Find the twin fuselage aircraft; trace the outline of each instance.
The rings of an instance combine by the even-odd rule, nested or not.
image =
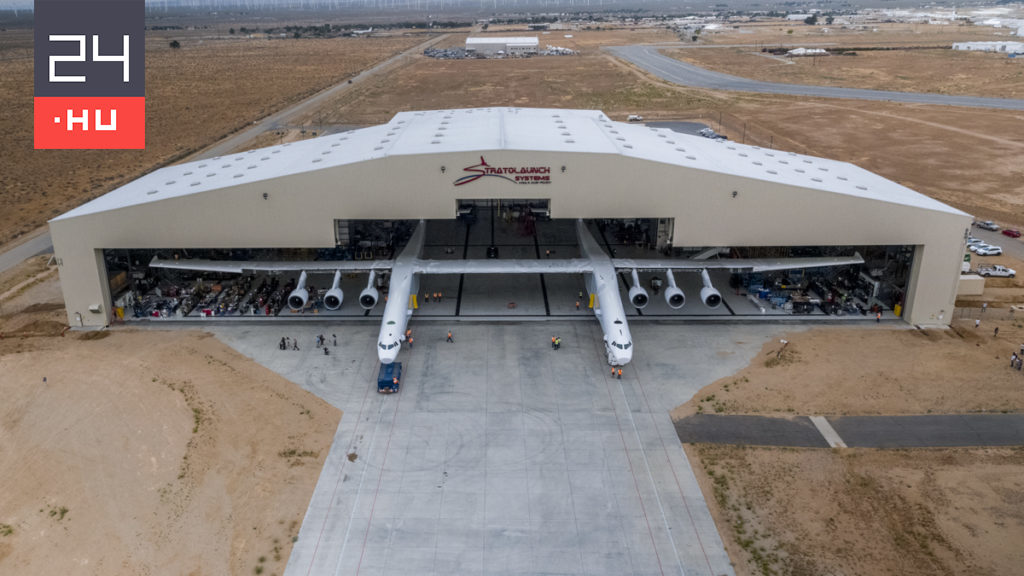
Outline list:
[[[858,264],[863,263],[861,256],[763,259],[637,259],[611,258],[603,251],[582,220],[577,220],[576,229],[582,257],[572,259],[514,260],[422,260],[426,222],[420,221],[406,246],[394,260],[285,262],[263,261],[168,260],[152,259],[151,267],[227,273],[264,272],[300,272],[297,286],[288,296],[288,306],[294,310],[304,309],[310,299],[306,283],[308,273],[333,273],[333,286],[324,294],[323,305],[330,310],[341,308],[343,294],[340,284],[342,272],[369,272],[369,282],[359,296],[359,305],[367,310],[374,308],[381,297],[375,285],[376,273],[390,270],[390,282],[377,345],[380,363],[389,364],[396,360],[404,342],[408,322],[415,310],[419,276],[425,274],[583,274],[594,313],[602,328],[608,363],[613,366],[624,366],[632,360],[634,348],[618,286],[618,271],[628,271],[633,279],[628,294],[629,303],[640,310],[649,304],[649,294],[640,284],[637,271],[663,271],[669,284],[663,295],[668,306],[676,310],[685,305],[686,297],[675,281],[673,270],[699,272],[702,278],[701,301],[708,308],[717,308],[722,302],[722,296],[712,283],[707,270],[724,269],[740,272],[757,272]]]

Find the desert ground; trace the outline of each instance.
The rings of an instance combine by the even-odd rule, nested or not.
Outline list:
[[[153,169],[181,159],[264,116],[338,82],[423,40],[424,36],[398,35],[383,38],[279,39],[246,38],[223,31],[150,31],[147,36],[146,73],[147,138],[145,150],[105,151],[60,150],[34,150],[32,139],[32,38],[30,30],[9,29],[0,32],[0,99],[5,105],[0,114],[0,130],[5,136],[0,146],[4,162],[0,175],[0,246],[44,224],[46,220],[132,180]],[[174,51],[168,46],[172,39],[179,41],[182,47]]]
[[[104,338],[67,331],[56,275],[41,257],[0,276],[0,386],[6,399],[0,411],[0,486],[0,572],[73,573],[254,573],[257,568],[280,575],[340,413],[209,337],[194,332],[112,331]],[[493,61],[443,61],[419,57],[330,103],[311,124],[365,125],[386,121],[398,110],[509,105],[598,108],[619,119],[636,112],[652,119],[702,119],[737,140],[850,161],[974,214],[1019,226],[1024,116],[1012,112],[714,93],[664,84],[600,51],[601,44],[676,42],[667,30],[580,31],[540,41],[582,50],[579,56]],[[739,574],[1008,574],[1020,571],[1016,542],[1023,541],[1021,451],[1013,449],[844,451],[688,446],[705,494]],[[54,216],[164,163],[175,161],[266,114],[421,41],[423,37],[285,41],[214,37],[184,35],[180,51],[166,49],[170,36],[153,36],[147,57],[149,135],[146,152],[93,153],[31,150],[31,59],[0,59],[0,73],[17,81],[2,82],[5,167],[0,175],[0,242],[17,237]],[[949,331],[826,329],[794,330],[785,362],[765,367],[772,343],[748,369],[710,385],[673,417],[698,412],[786,414],[898,414],[1021,410],[1023,378],[1008,369],[1006,357],[1024,341],[1024,325],[1000,315],[975,330],[971,318],[959,319]],[[1022,294],[1015,282],[991,282],[985,301],[1014,303]],[[916,85],[944,90],[935,71],[920,70],[909,76]],[[30,40],[5,30],[0,50],[25,50]],[[898,41],[900,30],[885,30],[869,37],[880,46]],[[752,33],[768,43],[787,35],[776,26]],[[913,56],[922,68],[944,65],[927,50]],[[895,74],[882,55],[877,61],[886,74]],[[1009,77],[1000,90],[1021,85]],[[706,42],[734,42],[723,34]],[[970,29],[970,40],[989,33]]]
[[[3,396],[0,422],[0,574],[281,574],[341,415],[339,411],[204,333],[189,331],[153,331],[67,332],[57,279],[42,256],[0,276],[0,392]]]

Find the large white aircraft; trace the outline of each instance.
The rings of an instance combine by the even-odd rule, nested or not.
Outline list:
[[[582,257],[573,259],[455,260],[429,260],[421,259],[426,223],[420,221],[406,246],[394,260],[358,261],[227,261],[192,259],[184,260],[164,260],[154,257],[151,267],[227,273],[299,271],[297,287],[288,295],[288,306],[297,311],[307,306],[309,296],[306,281],[309,273],[334,273],[332,288],[324,295],[324,306],[331,310],[339,309],[344,299],[340,283],[342,272],[369,272],[369,282],[359,295],[359,305],[368,310],[374,308],[380,299],[374,284],[376,273],[390,270],[390,283],[378,340],[378,357],[383,364],[393,363],[399,354],[409,320],[417,306],[418,278],[420,274],[583,274],[593,310],[602,328],[608,363],[613,366],[623,366],[632,360],[633,344],[618,286],[618,271],[628,271],[633,279],[628,294],[629,303],[640,310],[649,304],[649,296],[638,279],[638,271],[663,271],[669,284],[663,295],[669,308],[680,309],[686,302],[685,294],[676,284],[673,271],[699,271],[702,279],[701,300],[708,308],[718,308],[723,298],[712,284],[707,270],[724,269],[736,272],[758,272],[859,264],[864,262],[860,256],[759,259],[640,259],[610,258],[600,247],[581,219],[576,225]]]

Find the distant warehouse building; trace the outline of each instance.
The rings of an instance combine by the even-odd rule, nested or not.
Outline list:
[[[465,48],[467,53],[490,57],[500,55],[521,56],[538,54],[538,37],[486,37],[484,38],[467,38]]]
[[[992,41],[987,42],[969,42],[953,43],[953,50],[993,52],[1011,54],[1024,54],[1024,42]]]

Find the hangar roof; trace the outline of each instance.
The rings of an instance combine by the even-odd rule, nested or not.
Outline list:
[[[193,161],[159,169],[53,219],[59,220],[281,177],[382,158],[439,153],[482,152],[501,150],[571,153],[615,154],[632,158],[905,205],[949,213],[964,214],[958,210],[852,164],[679,133],[669,130],[613,121],[600,111],[522,108],[479,108],[398,113],[386,124],[204,160]]]

